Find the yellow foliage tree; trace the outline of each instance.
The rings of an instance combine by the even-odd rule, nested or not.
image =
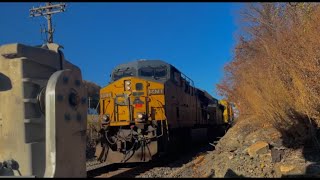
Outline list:
[[[320,6],[315,3],[295,3],[294,5],[287,3],[251,3],[246,6],[241,13],[241,21],[243,25],[239,34],[239,38],[236,46],[234,50],[234,57],[232,61],[225,66],[225,77],[217,87],[221,95],[225,96],[228,100],[234,102],[240,111],[240,119],[245,120],[248,116],[252,116],[259,121],[271,123],[280,130],[285,132],[296,140],[302,142],[307,138],[314,137],[316,128],[320,126],[320,32]]]

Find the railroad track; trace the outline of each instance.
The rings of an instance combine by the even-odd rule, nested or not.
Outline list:
[[[102,163],[95,161],[87,161],[87,176],[90,177],[107,177],[105,178],[114,177],[118,178],[125,177],[134,178],[151,170],[154,168],[160,168],[169,167],[175,164],[174,167],[181,167],[191,161],[197,156],[206,154],[207,152],[215,149],[215,146],[218,142],[224,135],[220,134],[220,136],[216,135],[214,139],[213,143],[207,143],[190,146],[192,148],[185,152],[169,156],[165,156],[156,158],[151,161],[143,163],[135,163],[115,164],[107,165],[106,163]],[[173,170],[172,175],[178,171]],[[166,175],[169,176],[171,175]]]
[[[212,145],[211,147],[208,143],[207,145],[201,145],[203,146],[196,147],[187,152],[170,156],[165,156],[156,158],[151,161],[144,163],[135,163],[117,164],[113,164],[102,167],[99,167],[100,165],[97,166],[91,165],[91,169],[89,171],[87,168],[87,176],[90,177],[103,177],[110,178],[108,177],[123,178],[121,177],[130,178],[134,178],[151,170],[155,168],[167,167],[173,164],[177,164],[173,166],[179,167],[182,166],[190,161],[199,154],[202,154],[212,150]]]
[[[107,178],[116,176],[117,175],[130,170],[131,169],[135,168],[139,166],[137,163],[130,163],[126,164],[114,164],[108,165],[101,167],[90,170],[87,170],[87,177],[107,177]]]
[[[86,171],[89,172],[87,171],[92,171],[92,170],[100,168],[109,165],[106,163],[101,163],[96,160],[90,160],[86,162]]]
[[[138,163],[130,163],[120,164],[122,163],[116,164],[107,165],[105,166],[100,164],[96,165],[88,163],[86,163],[90,165],[87,167],[87,171],[88,177],[135,177],[140,174],[145,172],[157,166],[159,166],[164,165],[168,163],[170,159],[168,156],[160,161],[158,158],[148,162],[142,163],[144,162]]]

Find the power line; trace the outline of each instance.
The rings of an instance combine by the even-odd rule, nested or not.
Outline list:
[[[65,10],[66,5],[65,3],[55,4],[50,3],[52,2],[48,2],[47,1],[46,6],[41,6],[37,8],[33,7],[34,8],[30,9],[30,17],[34,17],[43,16],[47,19],[48,28],[49,29],[44,31],[48,34],[47,42],[49,43],[53,43],[53,36],[54,30],[52,27],[52,15],[57,13],[64,12]]]

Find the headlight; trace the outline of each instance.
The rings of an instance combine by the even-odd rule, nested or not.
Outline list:
[[[131,86],[131,81],[129,80],[125,80],[124,83],[124,89],[126,90],[130,90],[131,89],[130,84]]]
[[[140,114],[140,113],[136,116],[140,119],[144,118],[143,117],[143,114]]]
[[[102,117],[104,121],[109,121],[109,116],[107,115],[103,115],[103,117]]]
[[[128,81],[125,81],[126,86],[127,85],[130,85],[131,83],[131,82],[127,80]]]

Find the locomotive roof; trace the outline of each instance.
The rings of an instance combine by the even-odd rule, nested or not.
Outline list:
[[[172,65],[164,61],[160,60],[149,60],[141,59],[139,60],[138,60],[122,64],[119,65],[115,67],[112,71],[113,72],[117,71],[118,69],[135,68],[136,70],[142,67],[151,66],[149,67],[154,67],[165,66],[168,68],[172,67],[176,68],[180,73],[181,71]],[[198,93],[202,94],[202,96],[209,100],[214,101],[212,102],[218,101],[217,99],[212,96],[207,92],[206,91],[195,87],[197,89]]]
[[[198,92],[198,94],[202,96],[203,97],[204,97],[209,100],[216,103],[218,102],[218,99],[217,99],[210,95],[207,91],[197,88],[196,88]]]
[[[141,67],[149,66],[153,67],[162,66],[168,66],[166,67],[172,66],[172,65],[161,60],[137,60],[135,61],[130,62],[122,64],[121,64],[115,67],[113,70],[114,71],[118,69],[124,69],[122,68],[132,67],[138,69]]]

